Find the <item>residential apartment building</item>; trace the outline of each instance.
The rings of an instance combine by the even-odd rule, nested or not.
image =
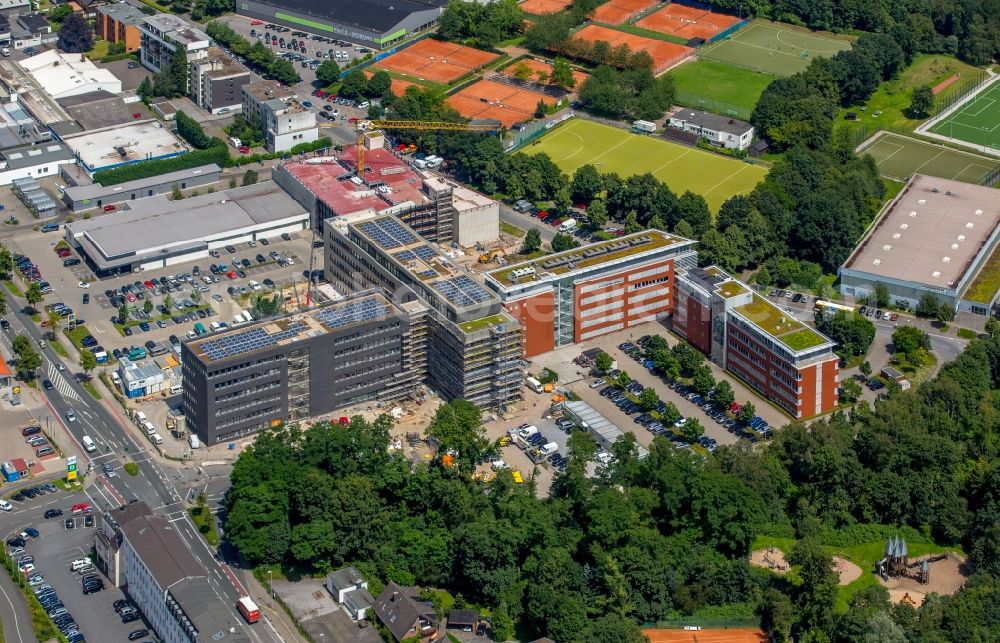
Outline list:
[[[739,378],[794,417],[803,419],[834,410],[838,401],[839,379],[839,357],[833,353],[835,342],[790,315],[747,286],[715,267],[679,270],[676,279],[676,303],[671,321],[673,330],[708,355],[710,359]]]
[[[98,38],[115,43],[123,43],[126,52],[139,51],[141,44],[140,28],[146,16],[138,8],[126,3],[116,3],[97,7],[95,26],[95,34]]]
[[[697,136],[706,140],[713,145],[727,149],[746,150],[752,143],[755,131],[754,126],[747,122],[705,111],[683,108],[668,119],[668,126]]]
[[[189,60],[189,95],[201,107],[212,113],[218,113],[223,109],[238,110],[242,108],[242,90],[251,80],[250,72],[243,66],[217,47],[212,46],[207,49],[204,54]]]
[[[182,343],[183,404],[188,427],[208,445],[247,436],[279,423],[318,416],[366,400],[388,400],[415,396],[424,362],[423,307],[415,303],[397,306],[377,292],[363,292],[349,298],[302,312],[232,328]]]
[[[144,16],[142,22],[139,26],[141,51],[140,60],[141,64],[151,71],[156,72],[169,67],[178,47],[184,50],[189,61],[205,56],[211,43],[210,37],[203,31],[190,25],[180,17],[170,14],[158,13],[151,16]]]
[[[177,527],[164,516],[153,515],[148,506],[140,501],[109,512],[103,515],[95,535],[95,548],[99,565],[117,585],[125,588],[129,596],[145,617],[145,621],[163,643],[249,643],[250,639],[232,606],[224,604],[210,584],[207,571],[194,557],[177,531]]]
[[[243,113],[248,122],[259,124],[264,138],[266,149],[272,153],[287,151],[296,145],[318,140],[319,134],[315,112],[302,106],[296,98],[293,90],[273,81],[261,81],[243,85],[241,89]]]
[[[577,343],[605,334],[622,330],[669,314],[673,307],[673,286],[676,264],[695,265],[694,242],[656,230],[649,230],[610,241],[600,242],[492,271],[486,275],[486,285],[496,293],[508,313],[517,319],[524,330],[526,358],[569,344]]]
[[[505,312],[499,299],[465,271],[456,268],[452,262],[395,217],[386,215],[355,223],[328,222],[324,229],[326,242],[325,270],[326,278],[342,292],[378,287],[391,294],[396,302],[420,301],[428,310],[426,326],[426,381],[446,399],[463,398],[483,408],[503,408],[521,398],[523,378],[522,326]]]

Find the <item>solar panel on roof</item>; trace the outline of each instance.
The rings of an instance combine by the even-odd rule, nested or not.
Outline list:
[[[331,330],[354,323],[374,319],[388,315],[388,308],[376,299],[370,298],[357,302],[352,302],[334,309],[318,311],[315,315],[316,319],[325,325]]]
[[[461,307],[492,300],[492,296],[482,285],[465,275],[460,275],[452,278],[442,280],[434,283],[434,287],[449,301]]]
[[[365,222],[359,226],[364,233],[371,238],[383,248],[388,249],[416,242],[417,237],[397,221],[390,219],[382,219],[384,220]]]

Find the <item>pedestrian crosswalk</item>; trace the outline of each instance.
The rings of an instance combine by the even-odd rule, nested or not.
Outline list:
[[[48,378],[52,383],[57,391],[65,398],[75,400],[81,400],[79,396],[69,383],[50,362],[47,373]]]

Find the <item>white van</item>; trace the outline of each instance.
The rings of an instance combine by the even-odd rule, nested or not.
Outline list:
[[[85,435],[82,438],[82,443],[85,449],[89,453],[93,453],[96,449],[96,445],[92,439],[89,436]]]
[[[163,443],[163,438],[157,433],[153,433],[151,437],[153,441],[155,444],[159,445]]]
[[[533,377],[528,377],[525,381],[525,385],[532,390],[537,393],[543,393],[543,387],[540,381]]]
[[[518,437],[522,439],[522,440],[526,440],[534,435],[538,433],[538,428],[532,425],[530,425],[518,431]]]
[[[170,390],[170,395],[177,395],[182,393],[183,389],[182,384],[176,383],[171,385]]]
[[[137,425],[141,426],[149,420],[146,415],[141,411],[135,413],[134,419]]]
[[[190,434],[188,437],[188,442],[191,449],[196,449],[200,447],[200,442],[199,437],[195,434]]]
[[[574,218],[570,218],[563,222],[558,228],[559,232],[571,232],[577,229],[577,222]]]
[[[75,572],[84,567],[92,565],[92,563],[89,557],[85,557],[77,560],[74,560],[71,564],[71,569]]]
[[[223,326],[220,322],[219,322],[214,321],[210,323],[210,327],[211,331],[215,332],[216,331],[222,330]]]
[[[555,453],[558,451],[558,444],[554,442],[550,442],[540,447],[538,452],[540,456],[546,457]]]
[[[152,436],[156,433],[156,428],[148,421],[142,422],[142,428],[146,431],[147,435]]]
[[[254,291],[260,291],[261,289],[261,284],[255,280],[251,280],[248,282],[248,286]]]

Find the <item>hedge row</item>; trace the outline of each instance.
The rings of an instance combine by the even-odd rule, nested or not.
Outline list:
[[[145,161],[108,170],[97,171],[94,175],[94,181],[104,186],[113,185],[191,168],[207,164],[214,163],[224,167],[228,165],[230,161],[228,150],[224,147],[213,147],[207,149],[190,152],[179,156],[163,159]]]

